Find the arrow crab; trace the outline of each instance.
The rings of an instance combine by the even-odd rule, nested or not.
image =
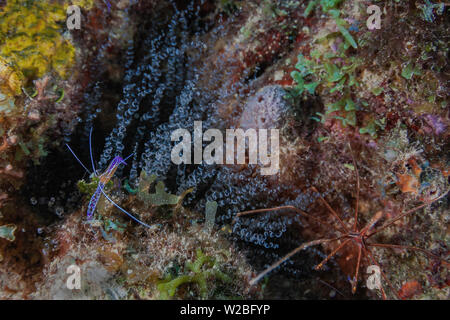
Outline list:
[[[299,252],[308,248],[319,245],[327,246],[331,252],[313,269],[321,270],[327,262],[338,254],[345,252],[348,260],[354,261],[352,275],[350,279],[352,294],[356,292],[359,278],[361,277],[361,270],[364,259],[372,269],[378,269],[380,279],[376,288],[380,290],[383,299],[387,299],[386,291],[381,282],[381,276],[396,298],[401,298],[374,255],[373,248],[400,250],[405,250],[420,253],[436,261],[442,266],[449,269],[450,263],[441,257],[427,250],[414,246],[385,243],[378,243],[373,241],[374,236],[393,226],[402,219],[412,215],[420,210],[445,197],[449,193],[449,189],[413,208],[406,210],[391,218],[387,218],[386,211],[377,211],[364,226],[360,226],[358,207],[360,198],[360,179],[356,162],[352,152],[350,143],[348,143],[353,162],[356,179],[356,197],[352,221],[344,221],[341,217],[320,194],[316,187],[310,187],[311,191],[318,194],[321,204],[325,206],[329,215],[325,220],[291,205],[240,212],[236,215],[235,219],[242,219],[248,216],[260,214],[287,211],[300,216],[323,227],[327,227],[332,232],[333,236],[314,240],[303,243],[268,267],[251,280],[249,284],[254,285],[267,275]]]

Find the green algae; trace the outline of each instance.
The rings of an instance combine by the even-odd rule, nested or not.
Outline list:
[[[160,299],[166,300],[173,297],[181,285],[189,283],[197,285],[199,296],[204,299],[208,298],[209,293],[208,280],[218,280],[226,283],[231,282],[232,279],[226,274],[219,270],[219,265],[213,257],[204,254],[201,249],[198,249],[196,253],[196,260],[192,262],[186,262],[185,269],[190,273],[179,275],[174,278],[170,275],[156,286],[160,293]]]
[[[140,177],[139,188],[138,186],[137,197],[138,199],[144,202],[149,206],[154,206],[175,205],[179,206],[184,198],[187,194],[193,191],[192,188],[187,190],[178,196],[166,192],[164,183],[162,181],[158,181],[155,186],[155,193],[149,193],[150,186],[156,181],[157,177],[156,175],[147,175],[143,170]]]
[[[15,225],[11,224],[6,224],[8,225],[1,225],[0,228],[0,238],[6,239],[7,240],[11,242],[15,240],[15,236],[14,233],[17,227]]]

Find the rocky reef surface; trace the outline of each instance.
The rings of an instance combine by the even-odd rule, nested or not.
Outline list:
[[[83,0],[0,0],[0,299],[362,299],[450,299],[449,252],[449,124],[448,4],[442,1],[248,0],[123,0],[117,1]],[[279,171],[273,175],[261,175],[262,164],[175,164],[171,159],[171,133],[182,128],[194,134],[194,121],[202,121],[203,132],[209,129],[279,129]],[[114,156],[130,156],[108,181],[102,180]],[[381,288],[370,288],[368,267],[376,265],[382,271]],[[101,196],[91,219],[86,218],[90,200],[103,183],[106,196]],[[277,267],[257,282],[252,279],[278,261]],[[281,208],[274,211],[238,214],[249,210]],[[283,256],[302,246],[306,247],[285,260]],[[79,27],[72,28],[69,19],[79,18]],[[80,288],[70,281],[78,272]],[[322,268],[314,268],[328,256]]]

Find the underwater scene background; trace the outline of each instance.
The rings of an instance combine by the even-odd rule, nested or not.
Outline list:
[[[448,2],[423,0],[390,1],[342,0],[71,0],[2,0],[0,4],[0,299],[449,299],[449,192],[450,145],[448,40],[449,26]],[[225,133],[227,129],[279,129],[279,169],[275,175],[261,175],[261,164],[176,164],[171,160],[172,132],[180,128],[194,133],[194,121],[202,121],[203,131],[213,128]],[[372,268],[378,269],[379,285],[371,286]],[[70,286],[71,269],[81,277]],[[111,162],[119,155],[125,162]]]

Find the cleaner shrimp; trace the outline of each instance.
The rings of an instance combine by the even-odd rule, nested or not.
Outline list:
[[[90,220],[92,219],[98,203],[102,195],[111,203],[117,208],[138,223],[148,228],[153,229],[158,228],[155,225],[151,226],[140,220],[121,207],[116,203],[106,194],[104,190],[107,183],[111,180],[119,166],[119,165],[124,164],[126,165],[126,160],[130,158],[133,154],[130,155],[124,159],[120,156],[116,156],[111,162],[105,172],[99,175],[98,174],[94,164],[92,149],[92,127],[89,136],[89,145],[90,157],[93,173],[84,165],[71,148],[67,143],[66,146],[78,162],[89,174],[99,178],[99,182],[96,190],[92,196],[88,205],[87,214],[87,219]]]

